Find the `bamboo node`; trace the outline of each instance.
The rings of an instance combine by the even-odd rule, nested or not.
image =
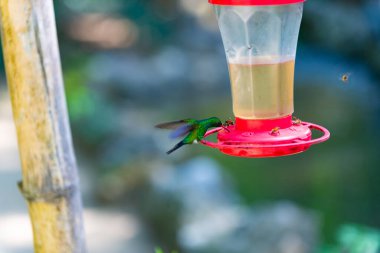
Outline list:
[[[38,202],[53,203],[57,202],[57,201],[65,198],[69,198],[74,194],[75,190],[75,186],[72,185],[64,187],[59,189],[43,190],[38,190],[34,191],[26,190],[24,186],[22,181],[18,181],[18,187],[21,193],[25,199],[29,202]]]

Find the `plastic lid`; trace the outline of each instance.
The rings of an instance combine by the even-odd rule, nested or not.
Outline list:
[[[266,5],[282,5],[300,3],[306,1],[304,0],[209,0],[209,3],[217,5],[238,5],[242,6],[257,5],[265,6]]]

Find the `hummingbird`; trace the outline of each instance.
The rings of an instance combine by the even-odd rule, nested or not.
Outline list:
[[[176,138],[185,136],[185,138],[174,146],[174,147],[167,152],[167,154],[170,154],[184,145],[190,144],[197,143],[203,139],[208,129],[212,128],[221,127],[225,128],[220,119],[216,117],[213,117],[204,119],[200,120],[192,119],[187,119],[159,124],[154,127],[164,129],[173,129],[173,131],[170,135],[171,138]]]

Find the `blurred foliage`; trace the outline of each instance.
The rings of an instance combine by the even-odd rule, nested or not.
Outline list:
[[[87,73],[83,69],[84,63],[80,62],[75,62],[73,66],[68,69],[64,72],[65,86],[68,103],[68,108],[71,122],[75,132],[79,134],[76,140],[80,141],[86,148],[90,149],[95,146],[100,144],[103,141],[111,134],[113,129],[112,124],[114,110],[108,105],[103,96],[86,85],[87,80]],[[99,120],[99,115],[103,114],[103,120]]]
[[[345,225],[339,230],[338,235],[338,245],[333,247],[327,247],[320,252],[322,253],[380,253],[380,230],[356,225]]]
[[[164,251],[160,248],[156,248],[155,251],[155,253],[164,253]],[[170,253],[179,253],[177,251],[173,251]]]

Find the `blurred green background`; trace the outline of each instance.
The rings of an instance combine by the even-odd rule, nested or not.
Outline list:
[[[380,224],[380,2],[368,0],[308,0],[305,6],[297,55],[295,91],[295,115],[303,120],[323,125],[331,131],[331,139],[300,155],[268,159],[246,159],[229,157],[207,148],[197,145],[186,147],[170,156],[164,153],[175,143],[167,138],[167,133],[158,131],[152,127],[157,123],[190,117],[197,118],[216,116],[224,120],[233,117],[227,66],[222,43],[212,9],[205,0],[55,0],[58,34],[72,131],[80,169],[85,208],[115,210],[122,215],[126,213],[138,221],[139,231],[129,244],[101,251],[89,241],[91,252],[129,252],[144,253],[153,252],[155,246],[180,252],[237,252],[351,252],[380,253],[379,238],[376,231]],[[368,246],[350,246],[354,241],[363,242],[362,237],[348,236],[362,229],[371,231]],[[7,104],[4,69],[2,71],[1,104]],[[345,73],[351,74],[347,84],[339,79]],[[6,252],[30,252],[21,247],[17,250],[10,248]],[[347,234],[348,242],[340,238]]]

